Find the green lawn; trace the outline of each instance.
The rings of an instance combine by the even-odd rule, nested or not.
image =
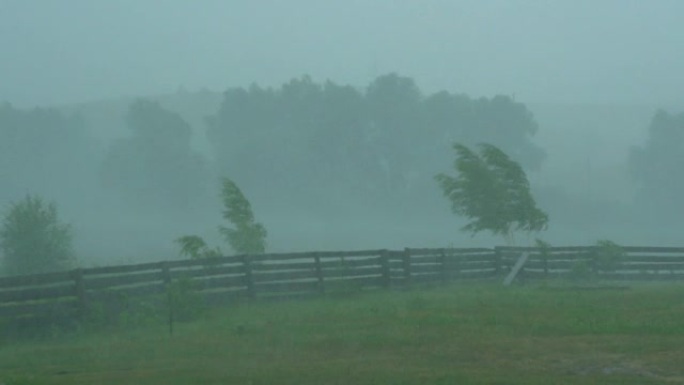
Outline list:
[[[659,384],[684,383],[684,285],[636,285],[624,290],[560,290],[547,286],[505,287],[494,284],[468,284],[436,289],[401,292],[378,292],[343,298],[243,305],[211,311],[194,321],[178,324],[172,337],[163,322],[149,323],[136,327],[59,334],[40,342],[10,342],[0,347],[0,384],[113,384],[435,384]]]

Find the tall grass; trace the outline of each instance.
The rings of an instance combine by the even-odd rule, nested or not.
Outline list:
[[[174,335],[170,337],[163,322],[145,322],[137,327],[59,334],[41,341],[17,342],[0,347],[0,381],[6,384],[412,384],[639,384],[684,383],[684,321],[684,286],[642,285],[623,290],[588,291],[582,290],[554,290],[548,287],[500,287],[495,285],[469,284],[426,290],[361,294],[348,298],[322,299],[277,303],[254,303],[207,311],[193,321],[178,324]]]

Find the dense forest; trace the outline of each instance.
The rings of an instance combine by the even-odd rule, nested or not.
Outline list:
[[[551,128],[540,124],[531,107],[509,95],[478,98],[447,91],[424,93],[412,78],[393,73],[377,77],[364,88],[301,76],[276,87],[251,86],[230,88],[221,93],[180,91],[173,95],[24,110],[7,103],[0,105],[0,203],[4,204],[34,193],[54,201],[74,227],[79,257],[88,264],[176,257],[171,240],[182,233],[215,233],[220,212],[218,193],[220,176],[228,176],[241,186],[273,237],[272,250],[386,247],[488,243],[486,236],[470,239],[457,232],[459,219],[452,217],[433,177],[451,167],[454,141],[468,145],[486,142],[500,147],[527,170],[539,201],[552,217],[547,238],[556,243],[590,242],[606,236],[625,242],[674,242],[665,229],[681,217],[676,204],[684,185],[676,173],[684,160],[684,117],[664,111],[657,112],[642,130],[646,141],[630,149],[619,142],[593,141],[593,151],[613,153],[617,146],[625,147],[614,173],[623,172],[630,180],[617,187],[604,180],[587,182],[589,162],[569,163],[567,175],[554,175],[562,147],[569,146],[576,159],[588,159],[586,142],[545,145],[538,138]]]

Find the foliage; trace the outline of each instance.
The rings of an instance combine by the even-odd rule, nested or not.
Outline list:
[[[73,198],[78,194],[84,198],[90,191],[87,187],[92,184],[97,156],[97,144],[88,134],[84,120],[78,116],[64,114],[54,109],[38,108],[25,110],[14,108],[10,103],[0,103],[0,177],[2,185],[0,192],[0,201],[16,200],[28,191],[43,193],[47,192],[55,199],[62,201],[66,198]]]
[[[593,257],[595,269],[598,272],[613,272],[619,268],[625,255],[625,252],[621,246],[610,240],[597,240]]]
[[[635,285],[631,290],[583,292],[564,290],[540,290],[536,287],[504,287],[500,285],[471,283],[426,290],[373,292],[351,299],[326,299],[277,303],[261,303],[217,309],[179,329],[175,338],[168,338],[163,329],[133,328],[77,335],[56,341],[20,343],[0,348],[0,381],[10,385],[15,379],[32,377],[31,383],[80,384],[144,383],[148,384],[237,383],[310,385],[348,383],[351,376],[354,384],[602,384],[657,384],[681,382],[681,358],[684,353],[684,308],[681,304],[681,285]],[[350,363],[358,364],[360,354],[364,360],[359,370],[349,370]]]
[[[60,223],[55,202],[46,203],[41,197],[28,195],[21,201],[12,203],[4,217],[0,234],[0,247],[3,257],[3,269],[5,273],[12,275],[40,273],[67,269],[73,265],[74,257],[71,226]]]
[[[661,110],[654,115],[649,125],[647,141],[641,146],[633,147],[629,154],[629,165],[632,176],[639,186],[637,198],[649,213],[655,213],[658,218],[670,217],[681,218],[684,211],[679,203],[681,198],[684,194],[684,179],[676,177],[684,166],[684,113],[672,114]]]
[[[459,174],[455,177],[440,173],[435,178],[447,198],[451,201],[452,210],[455,214],[464,216],[471,221],[461,229],[474,235],[482,231],[489,231],[496,235],[502,235],[509,241],[514,231],[536,232],[546,229],[548,222],[548,215],[538,208],[531,192],[525,172],[519,164],[508,157],[503,151],[491,144],[480,144],[480,155],[463,144],[456,143],[453,147],[457,154],[454,167]]]
[[[219,247],[213,248],[214,249],[208,247],[203,238],[195,235],[188,235],[177,238],[175,241],[181,248],[180,253],[183,256],[193,259],[204,259],[220,257],[222,253]]]
[[[214,147],[220,171],[241,181],[241,187],[252,189],[264,180],[285,196],[306,199],[307,205],[318,204],[318,209],[329,208],[334,195],[375,205],[387,203],[389,197],[402,197],[422,191],[430,169],[449,155],[449,148],[443,144],[456,140],[468,144],[488,142],[499,146],[528,169],[539,168],[545,153],[530,140],[539,127],[525,105],[507,96],[474,99],[465,95],[443,91],[433,94],[424,94],[412,78],[392,73],[376,77],[363,89],[332,82],[316,82],[308,76],[293,79],[279,87],[266,88],[255,85],[245,88],[229,88],[217,113],[209,118],[207,136]],[[298,169],[297,176],[288,171]]]
[[[267,231],[262,224],[256,222],[249,202],[236,184],[228,178],[222,178],[221,198],[224,206],[223,218],[229,221],[235,227],[231,228],[220,225],[219,230],[233,250],[239,254],[257,254],[265,252]],[[175,243],[181,247],[180,254],[193,259],[206,259],[215,258],[223,255],[220,247],[210,248],[201,236],[187,235],[176,238]]]
[[[101,179],[104,186],[118,196],[127,204],[139,210],[158,210],[190,212],[203,200],[207,185],[208,172],[203,158],[191,149],[192,128],[180,115],[162,107],[159,103],[141,99],[131,104],[124,121],[132,134],[128,137],[117,140],[109,148],[101,168]]]
[[[539,251],[540,255],[540,256],[543,260],[547,260],[550,258],[551,254],[551,244],[538,238],[535,240],[535,244]]]
[[[223,226],[219,226],[219,230],[236,253],[243,254],[255,254],[264,253],[266,248],[266,240],[267,232],[263,225],[255,221],[250,204],[236,184],[228,178],[223,178],[221,197],[224,205],[223,218],[229,221],[233,224],[234,228],[228,228]]]

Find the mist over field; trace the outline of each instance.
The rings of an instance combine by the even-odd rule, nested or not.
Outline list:
[[[175,237],[198,233],[213,245],[225,245],[216,227],[222,224],[219,177],[233,178],[250,201],[256,218],[268,229],[268,251],[346,250],[375,248],[495,246],[505,241],[483,233],[473,237],[458,230],[467,222],[454,215],[433,177],[438,173],[454,173],[452,143],[492,142],[524,166],[539,206],[550,214],[549,230],[536,235],[555,245],[586,245],[605,238],[625,245],[682,246],[681,236],[684,151],[684,55],[678,52],[684,36],[679,17],[684,11],[681,1],[425,1],[421,2],[365,1],[325,2],[306,0],[280,2],[147,0],[51,2],[0,0],[0,208],[33,193],[57,203],[61,219],[72,224],[79,262],[85,266],[179,258]],[[531,240],[520,234],[515,242],[525,246]]]

